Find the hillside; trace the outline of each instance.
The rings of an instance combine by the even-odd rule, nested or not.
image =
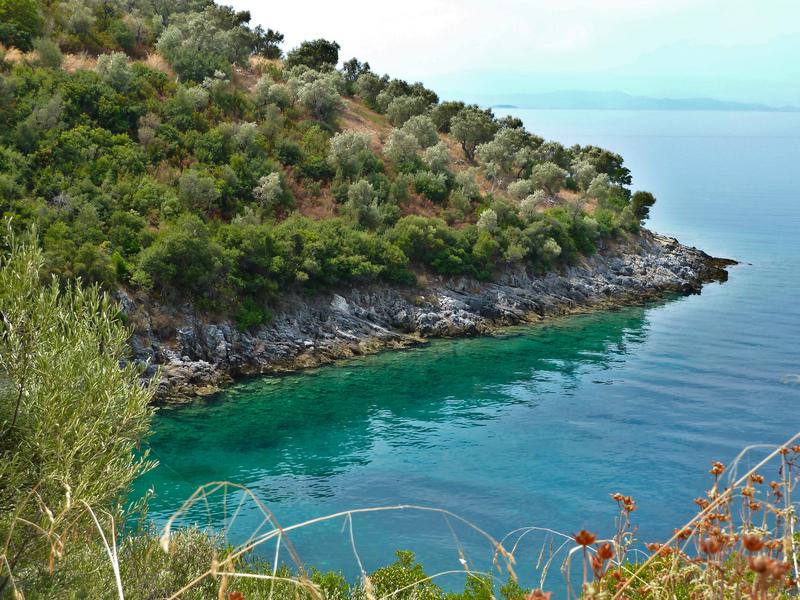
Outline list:
[[[413,283],[419,273],[491,280],[498,271],[517,264],[540,274],[573,263],[627,232],[636,233],[655,199],[650,194],[630,192],[630,174],[617,154],[595,147],[564,147],[527,132],[516,118],[496,119],[491,111],[457,102],[442,102],[426,86],[372,73],[368,63],[352,59],[339,66],[338,44],[324,40],[309,41],[283,55],[280,32],[251,26],[249,14],[201,0],[171,6],[142,2],[77,6],[63,1],[40,7],[34,0],[4,1],[0,5],[2,52],[0,83],[0,203],[17,230],[36,222],[49,271],[66,280],[72,277],[173,303],[190,302],[201,310],[233,316],[242,331],[270,320],[273,304],[287,291],[315,293],[345,283]]]

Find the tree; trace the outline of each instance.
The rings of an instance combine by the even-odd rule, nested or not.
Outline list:
[[[18,567],[12,584],[5,568],[0,571],[0,593],[25,587],[26,579],[49,569],[55,547],[63,551],[64,531],[82,540],[96,539],[97,531],[90,510],[104,522],[112,514],[119,524],[130,484],[152,465],[145,453],[133,454],[149,431],[156,380],[142,386],[140,367],[128,360],[127,331],[111,298],[96,287],[85,288],[72,281],[64,285],[45,278],[42,253],[35,244],[35,234],[19,237],[8,234],[0,265],[0,380],[4,381],[0,394],[0,536],[6,567]]]
[[[493,209],[489,208],[480,213],[477,223],[478,231],[493,233],[498,230],[498,217],[496,212]]]
[[[586,194],[588,197],[597,199],[602,202],[606,201],[608,198],[611,190],[609,175],[602,173],[593,178],[586,190]]]
[[[416,138],[421,148],[428,148],[436,144],[439,140],[436,127],[429,116],[420,114],[411,117],[402,125],[402,129]]]
[[[63,57],[59,45],[51,39],[45,38],[37,38],[33,40],[33,47],[36,52],[38,64],[44,67],[57,69],[60,68],[63,61]]]
[[[631,207],[636,218],[641,222],[645,221],[649,218],[650,208],[655,204],[656,200],[652,193],[645,191],[638,191],[633,194],[631,201]]]
[[[0,41],[3,45],[16,47],[26,52],[32,48],[33,39],[41,33],[44,22],[39,11],[39,6],[37,0],[0,0]]]
[[[533,192],[532,183],[528,180],[521,179],[508,184],[507,191],[510,197],[516,200],[521,200],[527,197]]]
[[[298,47],[290,51],[287,55],[285,63],[285,68],[291,68],[300,65],[304,65],[315,70],[320,70],[326,67],[335,67],[338,62],[338,58],[340,47],[338,43],[320,38],[312,41],[305,41]]]
[[[572,172],[573,170],[575,180],[581,190],[586,191],[589,187],[592,181],[597,175],[597,171],[591,161],[584,159],[575,160],[572,164]]]
[[[347,194],[347,201],[345,205],[345,209],[352,219],[361,226],[367,228],[372,228],[376,226],[380,223],[380,212],[378,208],[376,193],[374,187],[367,181],[362,179],[349,186]]]
[[[321,121],[330,121],[343,107],[343,102],[338,92],[332,83],[326,79],[320,78],[301,87],[298,93],[298,99],[301,104],[312,113],[315,117]]]
[[[163,291],[184,293],[199,299],[211,296],[226,264],[226,258],[221,247],[211,239],[208,229],[196,215],[184,215],[175,224],[168,228],[146,249],[140,254],[138,269],[134,276],[134,281],[145,287],[155,287]]]
[[[447,171],[450,163],[450,155],[449,150],[445,142],[441,141],[440,142],[426,149],[423,156],[423,160],[434,173],[443,173]]]
[[[386,81],[371,72],[360,74],[355,84],[355,90],[358,95],[368,107],[375,109],[378,95],[383,91],[386,85]]]
[[[261,205],[262,209],[268,214],[272,213],[279,204],[283,194],[283,188],[281,184],[280,176],[276,171],[260,178],[258,184],[253,190],[253,196]]]
[[[460,101],[445,101],[435,106],[432,110],[430,115],[439,132],[446,133],[450,133],[451,122],[454,117],[466,107],[465,103]]]
[[[208,176],[201,174],[198,170],[191,169],[182,174],[179,181],[180,197],[184,204],[194,210],[208,214],[214,211],[217,206],[217,202],[220,197],[220,192],[214,179]]]
[[[401,126],[412,117],[416,115],[421,115],[429,108],[429,102],[424,98],[420,96],[400,96],[393,99],[389,104],[386,110],[387,117],[392,124],[397,127]]]
[[[553,163],[545,162],[534,167],[531,176],[531,182],[534,188],[546,190],[550,196],[555,196],[560,190],[566,182],[567,172]]]
[[[451,121],[451,133],[455,139],[459,141],[466,158],[470,161],[474,160],[476,147],[480,144],[491,140],[497,130],[497,125],[486,112],[476,107],[467,107],[459,112]]]
[[[401,129],[394,129],[385,145],[383,150],[385,155],[396,168],[400,169],[405,168],[413,164],[417,158],[417,154],[420,148],[416,138],[411,134]]]
[[[180,13],[172,16],[170,24],[160,36],[156,47],[182,79],[201,83],[206,77],[213,76],[216,71],[230,75],[231,64],[243,61],[251,54],[252,40],[251,32],[241,24],[231,28],[230,23],[220,22],[220,16],[211,9],[201,12]]]
[[[279,45],[284,41],[284,35],[277,31],[270,29],[264,30],[261,25],[257,25],[252,31],[253,37],[252,50],[253,54],[261,56],[270,59],[279,59],[283,55]]]
[[[342,68],[342,74],[345,82],[348,95],[353,95],[357,89],[357,82],[361,76],[371,73],[371,69],[368,62],[361,63],[357,58],[353,57],[348,61],[344,62]]]
[[[328,154],[328,161],[331,166],[346,177],[351,177],[361,173],[365,153],[371,153],[369,146],[370,139],[367,134],[348,130],[334,135],[330,142],[330,148]]]
[[[95,69],[104,82],[120,92],[125,92],[129,89],[132,79],[132,73],[129,65],[127,56],[121,52],[115,52],[111,54],[104,54],[98,57]]]
[[[485,167],[490,164],[496,165],[499,174],[505,176],[521,177],[532,167],[535,161],[535,153],[534,149],[537,139],[521,129],[501,128],[492,140],[479,145],[476,149],[476,156],[479,162]]]

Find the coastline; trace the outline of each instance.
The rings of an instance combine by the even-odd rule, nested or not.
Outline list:
[[[353,286],[311,296],[290,293],[281,299],[270,323],[241,333],[231,320],[198,313],[189,305],[173,306],[120,292],[118,299],[134,330],[130,341],[134,360],[148,363],[146,377],[153,377],[161,367],[161,378],[156,398],[161,403],[185,402],[216,393],[240,377],[283,373],[326,364],[340,359],[410,346],[432,338],[482,335],[506,326],[541,322],[549,318],[648,302],[670,293],[698,293],[705,283],[727,280],[726,268],[737,261],[712,257],[698,249],[681,245],[677,240],[644,230],[638,235],[612,245],[568,268],[541,276],[532,274],[522,267],[505,269],[491,283],[463,277],[429,277],[417,287]]]

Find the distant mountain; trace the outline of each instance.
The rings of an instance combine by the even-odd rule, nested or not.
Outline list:
[[[773,107],[764,104],[727,101],[708,98],[658,98],[632,95],[617,91],[605,92],[581,91],[558,91],[553,92],[530,94],[513,94],[483,97],[483,103],[498,108],[567,109],[644,110],[688,110],[711,111],[755,111],[778,112],[800,112],[800,107],[792,106]]]

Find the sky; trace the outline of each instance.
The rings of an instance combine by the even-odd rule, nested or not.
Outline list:
[[[325,37],[341,44],[340,59],[354,57],[369,61],[374,71],[425,83],[445,98],[476,99],[480,96],[570,90],[615,91],[659,97],[703,97],[781,105],[800,105],[800,0],[405,0],[390,3],[373,0],[302,1],[222,0],[241,10],[250,10],[253,21],[284,33],[286,51],[304,40]]]

